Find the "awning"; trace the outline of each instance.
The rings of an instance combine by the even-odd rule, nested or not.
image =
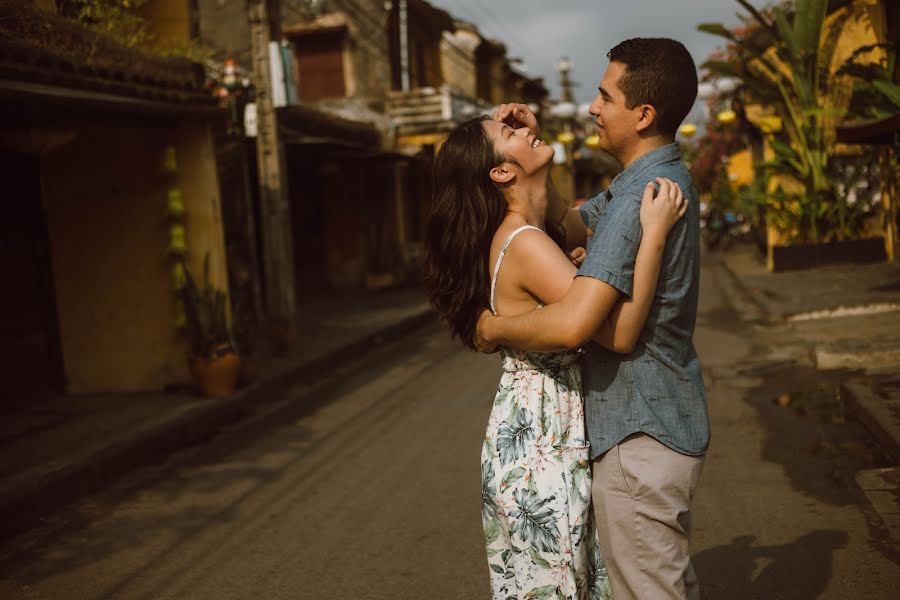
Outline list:
[[[276,109],[280,135],[283,142],[289,144],[331,144],[338,147],[382,150],[382,137],[380,131],[371,122],[349,120],[327,112],[301,105],[292,105]]]

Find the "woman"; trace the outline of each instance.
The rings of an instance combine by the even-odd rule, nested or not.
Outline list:
[[[502,348],[503,372],[482,448],[482,515],[494,598],[557,597],[569,599],[608,598],[609,587],[596,539],[590,508],[590,479],[578,352],[534,353]],[[435,195],[427,231],[425,280],[429,299],[455,335],[473,349],[477,318],[486,305],[497,314],[515,315],[562,299],[577,271],[559,245],[563,237],[557,224],[545,222],[553,150],[525,127],[516,129],[483,116],[458,126],[443,145],[435,164]],[[654,186],[647,184],[641,209],[643,236],[635,267],[633,299],[620,305],[595,340],[616,351],[630,351],[643,327],[654,293],[667,232],[686,211],[679,188],[667,180],[661,180],[658,196],[654,199]]]

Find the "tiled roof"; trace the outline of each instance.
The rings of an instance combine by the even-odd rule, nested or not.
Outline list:
[[[30,3],[12,0],[0,0],[0,89],[40,89],[71,90],[82,100],[94,92],[107,99],[122,97],[154,104],[171,104],[215,107],[216,101],[204,88],[203,67],[184,58],[166,58],[124,46],[109,38],[85,28],[70,20],[36,9]]]

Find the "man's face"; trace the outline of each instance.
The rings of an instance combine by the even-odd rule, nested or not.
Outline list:
[[[598,126],[599,146],[616,158],[621,160],[624,151],[633,145],[638,136],[636,126],[640,118],[640,104],[632,109],[627,109],[625,95],[617,84],[628,68],[623,63],[617,62],[611,62],[607,69],[599,86],[598,94],[590,106],[589,112],[596,120]]]

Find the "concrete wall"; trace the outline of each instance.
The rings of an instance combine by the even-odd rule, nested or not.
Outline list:
[[[158,41],[182,44],[189,42],[192,36],[192,17],[190,5],[190,0],[151,0],[143,7],[142,12],[148,21],[150,31],[155,35]]]
[[[357,0],[330,0],[326,7],[329,12],[340,12],[345,16],[349,25],[349,32],[345,47],[345,76],[349,79],[346,83],[348,95],[370,99],[377,104],[384,100],[390,87],[391,76],[387,32],[387,16],[383,2],[361,2]],[[294,25],[310,23],[312,19],[305,7],[306,2],[302,0],[282,0],[283,27],[287,28]]]
[[[185,342],[175,328],[175,305],[171,277],[171,260],[167,257],[168,225],[165,210],[168,187],[174,182],[182,188],[186,207],[187,241],[191,260],[198,270],[205,250],[211,251],[213,279],[224,287],[226,270],[214,158],[208,132],[199,124],[136,126],[124,121],[120,124],[83,121],[74,124],[78,134],[73,142],[42,158],[41,173],[50,239],[66,380],[68,393],[87,393],[156,390],[172,382],[186,380]],[[163,150],[168,143],[176,146],[180,172],[174,179],[161,170]]]
[[[197,0],[199,11],[200,44],[214,50],[214,59],[221,61],[230,56],[234,58],[239,66],[250,74],[253,67],[250,54],[250,40],[249,15],[246,0]]]
[[[454,87],[470,98],[477,98],[477,83],[475,63],[475,51],[481,40],[479,36],[473,32],[463,30],[459,30],[454,33],[444,31],[441,43],[441,64],[445,83]]]

